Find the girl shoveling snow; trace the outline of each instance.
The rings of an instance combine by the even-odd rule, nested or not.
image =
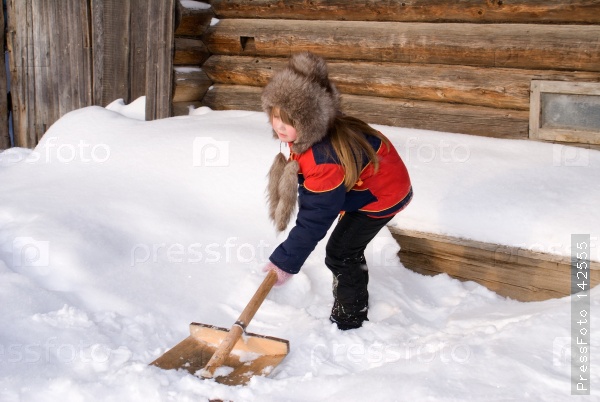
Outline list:
[[[341,330],[359,328],[367,318],[368,304],[368,271],[364,253],[368,244],[385,225],[411,201],[413,193],[407,169],[394,147],[385,136],[361,120],[344,115],[340,109],[340,95],[334,84],[329,81],[326,61],[320,57],[308,52],[292,55],[286,68],[275,74],[262,93],[262,106],[270,118],[275,138],[290,145],[290,155],[287,159],[282,153],[278,154],[269,170],[268,199],[270,216],[279,232],[285,230],[295,209],[299,205],[297,219],[286,240],[275,249],[263,271],[274,270],[278,276],[277,285],[281,285],[298,272],[308,257],[339,215],[339,220],[327,243],[325,264],[334,275],[333,291],[334,301],[330,319]]]

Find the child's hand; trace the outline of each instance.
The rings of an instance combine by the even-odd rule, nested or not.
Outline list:
[[[271,262],[270,262],[261,270],[264,272],[274,271],[276,273],[277,277],[278,278],[276,284],[275,282],[275,286],[280,286],[287,282],[287,281],[294,275],[289,273],[282,270]]]

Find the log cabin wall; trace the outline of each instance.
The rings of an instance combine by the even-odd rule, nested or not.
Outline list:
[[[365,0],[290,0],[209,0],[218,22],[211,25],[194,45],[211,53],[200,69],[176,71],[175,98],[191,104],[203,104],[215,109],[260,110],[260,92],[274,71],[282,67],[292,52],[308,50],[323,56],[329,61],[330,76],[342,93],[344,111],[372,123],[502,138],[529,139],[529,94],[532,80],[600,82],[600,0],[467,0],[458,2],[433,0],[395,0],[374,2]],[[176,49],[185,47],[183,36],[176,36]],[[195,96],[188,90],[193,85],[200,89]],[[180,98],[184,85],[188,87],[186,96]],[[209,87],[201,98],[191,99]],[[179,114],[186,110],[178,107]]]
[[[188,115],[190,106],[197,107],[202,105],[201,101],[212,83],[201,67],[210,55],[207,47],[202,40],[202,36],[206,31],[215,16],[210,5],[206,2],[179,0],[177,4],[173,62],[174,87],[173,92],[173,115]]]

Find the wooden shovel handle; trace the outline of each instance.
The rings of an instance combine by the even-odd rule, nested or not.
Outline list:
[[[200,374],[205,378],[212,378],[216,369],[222,365],[254,316],[260,306],[276,282],[277,280],[277,274],[273,271],[269,271],[267,275],[239,317],[237,322],[232,326],[226,338],[222,341],[209,361]]]

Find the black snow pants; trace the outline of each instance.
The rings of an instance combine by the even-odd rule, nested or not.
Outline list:
[[[367,288],[369,276],[364,252],[368,244],[376,235],[392,218],[371,218],[360,212],[350,212],[344,214],[337,224],[330,237],[326,247],[325,265],[330,269],[334,276],[333,290],[334,304],[330,318],[332,322],[336,323],[339,329],[344,330],[362,327],[363,321],[367,320],[368,304],[368,292]]]

